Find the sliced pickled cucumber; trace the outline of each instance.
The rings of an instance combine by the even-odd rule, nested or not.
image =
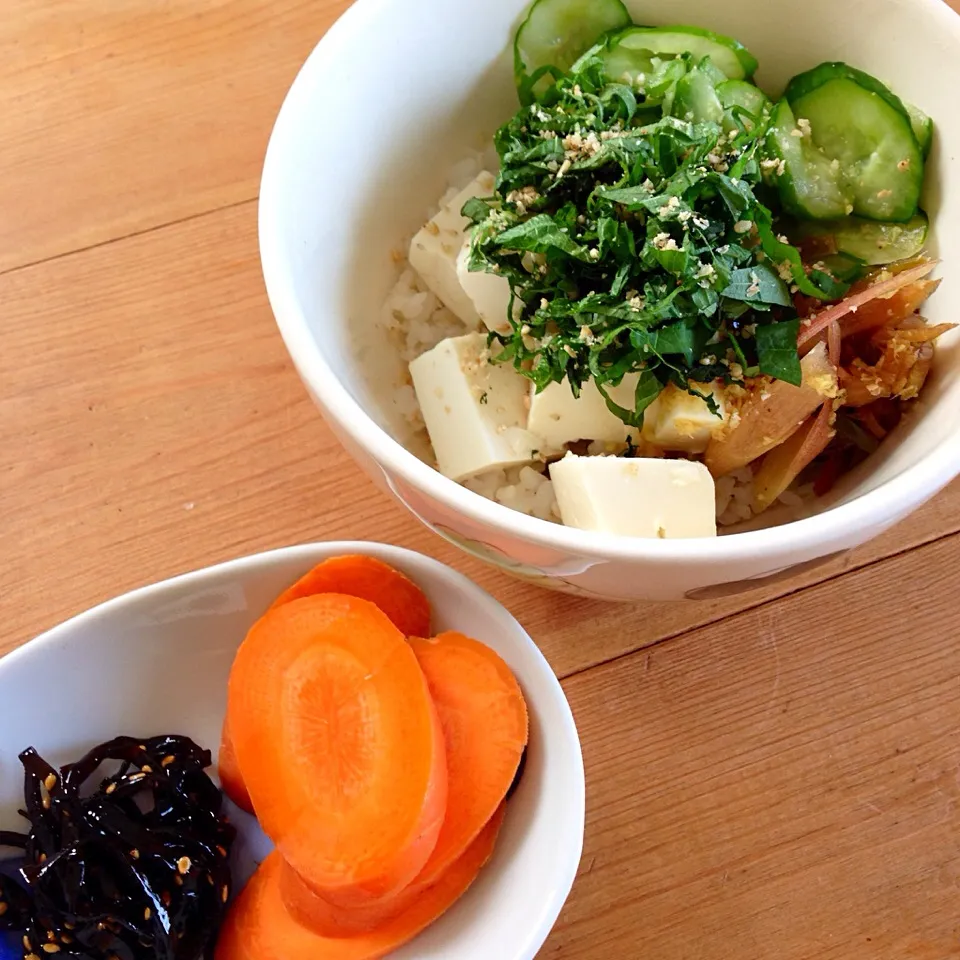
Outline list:
[[[717,94],[722,105],[726,108],[737,106],[742,108],[754,116],[759,118],[770,103],[766,95],[755,85],[746,81],[738,80],[728,80],[719,84],[716,89]]]
[[[718,96],[714,80],[706,67],[695,66],[677,84],[672,110],[673,115],[696,123],[710,122],[720,124],[724,117],[724,107]]]
[[[778,188],[782,204],[789,213],[801,219],[831,220],[840,218],[851,212],[852,206],[840,183],[839,166],[823,155],[814,145],[810,137],[801,136],[790,104],[782,99],[774,109],[765,146],[767,157],[763,165],[772,181]]]
[[[832,237],[837,250],[856,258],[868,265],[880,265],[911,258],[919,254],[925,245],[928,233],[928,219],[924,213],[918,213],[909,221],[902,223],[878,222],[850,216],[837,221],[799,223],[788,232],[799,240],[811,237]]]
[[[514,47],[518,87],[528,77],[542,67],[549,66],[565,71],[606,32],[623,28],[631,23],[631,17],[621,0],[535,0],[517,32]]]
[[[932,145],[933,131],[933,120],[913,104],[904,103],[910,119],[912,128],[925,160],[928,156]]]
[[[744,79],[752,75],[757,67],[757,61],[744,46],[736,40],[695,27],[684,26],[658,27],[628,27],[612,38],[610,43],[611,51],[620,45],[630,51],[647,51],[659,57],[674,56],[690,53],[695,61],[700,61],[706,56],[728,79]]]
[[[795,78],[788,85],[785,95],[796,118],[802,140],[811,140],[817,150],[828,160],[838,164],[840,185],[856,215],[875,220],[903,222],[910,219],[917,210],[924,172],[923,157],[906,108],[897,97],[876,79],[844,64],[827,63]]]

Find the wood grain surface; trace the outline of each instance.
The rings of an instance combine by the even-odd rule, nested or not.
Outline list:
[[[302,60],[342,8],[345,0],[7,0],[0,21],[0,101],[4,134],[0,162],[0,598],[0,655],[75,612],[127,589],[216,561],[290,543],[329,538],[379,539],[422,550],[462,570],[502,600],[530,630],[563,680],[580,728],[588,777],[588,825],[581,875],[543,957],[675,960],[939,960],[960,956],[960,611],[960,483],[870,545],[797,578],[734,597],[679,604],[616,606],[550,594],[482,566],[427,531],[367,481],[337,445],[294,374],[266,303],[257,256],[255,203],[260,164],[273,116]]]

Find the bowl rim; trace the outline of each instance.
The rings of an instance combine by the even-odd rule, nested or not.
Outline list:
[[[530,916],[534,924],[518,946],[524,957],[532,958],[549,935],[574,884],[582,857],[585,822],[585,775],[581,744],[570,704],[559,680],[542,652],[521,624],[503,604],[463,574],[444,563],[429,556],[407,548],[375,541],[329,540],[287,546],[244,556],[200,568],[130,590],[98,604],[61,622],[0,657],[0,684],[10,669],[33,657],[55,655],[57,648],[67,642],[75,630],[91,626],[104,617],[127,614],[141,603],[201,585],[205,580],[233,575],[239,579],[280,562],[298,559],[306,564],[318,562],[325,557],[348,553],[372,554],[385,561],[425,566],[436,581],[461,595],[470,595],[478,606],[484,607],[511,626],[541,684],[539,698],[526,693],[533,711],[537,702],[553,703],[559,712],[560,724],[553,717],[550,729],[568,748],[564,769],[571,775],[573,789],[564,792],[572,821],[580,825],[577,831],[566,831],[558,842],[568,849],[558,869],[552,873],[542,908]]]
[[[282,191],[285,147],[297,140],[299,108],[309,102],[311,75],[329,52],[356,39],[362,42],[381,8],[403,0],[356,0],[319,40],[301,67],[283,101],[269,138],[262,172],[258,206],[258,233],[262,272],[275,321],[298,372],[320,402],[324,415],[330,418],[363,449],[371,452],[394,494],[411,509],[395,489],[388,470],[446,508],[477,523],[563,553],[613,560],[683,563],[722,563],[748,556],[760,560],[817,552],[822,543],[859,542],[858,531],[890,525],[913,511],[960,474],[960,444],[944,443],[890,479],[848,502],[778,526],[711,537],[683,539],[646,539],[580,530],[527,515],[479,495],[443,475],[418,458],[378,425],[352,397],[320,350],[296,296],[289,263],[282,256],[284,228],[272,198]],[[917,5],[960,45],[960,16],[941,0],[917,0]]]

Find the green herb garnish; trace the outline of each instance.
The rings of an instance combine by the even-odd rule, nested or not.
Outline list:
[[[701,84],[717,74],[706,59],[698,64],[688,55],[662,62],[637,86],[608,80],[599,60],[588,57],[540,93],[495,134],[501,170],[493,197],[468,201],[462,213],[474,222],[469,269],[498,273],[510,282],[509,333],[491,334],[498,362],[510,362],[540,390],[567,377],[575,395],[592,378],[614,412],[626,423],[641,426],[645,409],[669,381],[706,398],[702,385],[717,379],[739,383],[749,370],[796,383],[800,377],[793,292],[831,300],[843,294],[847,286],[828,272],[808,277],[798,250],[777,236],[760,169],[769,116],[755,116],[740,108],[728,112],[723,123],[703,121],[677,101],[677,82],[694,73]],[[608,390],[629,374],[639,374],[632,410],[610,400]]]

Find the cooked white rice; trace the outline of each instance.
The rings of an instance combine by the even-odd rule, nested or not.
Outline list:
[[[469,326],[444,306],[420,279],[408,263],[406,253],[410,242],[408,237],[402,250],[394,254],[401,271],[381,310],[381,327],[386,329],[404,367],[444,339],[463,335],[479,328]],[[464,481],[464,486],[474,492],[525,514],[549,521],[560,522],[559,510],[545,463],[531,466],[491,471]],[[718,526],[732,528],[753,519],[753,476],[750,468],[746,467],[716,480],[716,509]],[[392,395],[393,412],[405,427],[398,439],[419,457],[436,469],[436,462],[408,373]],[[427,211],[426,220],[484,169],[483,156],[478,154],[459,163],[451,171],[449,187],[433,209]],[[778,502],[783,507],[799,509],[813,496],[810,486],[795,486],[781,495]],[[591,455],[611,454],[610,445],[594,442],[587,449]]]

